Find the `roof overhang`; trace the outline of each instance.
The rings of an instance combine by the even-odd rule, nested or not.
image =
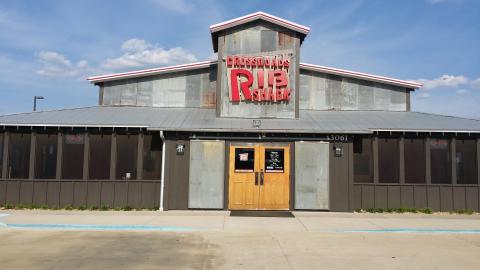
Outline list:
[[[301,25],[263,12],[256,12],[251,14],[240,17],[230,20],[215,24],[210,26],[210,29],[214,51],[214,52],[218,52],[218,45],[216,40],[219,32],[223,31],[230,28],[234,27],[257,20],[261,20],[269,22],[273,24],[281,26],[288,29],[296,32],[300,34],[300,40],[302,41],[309,32],[310,28],[306,26]]]
[[[360,79],[371,81],[379,82],[403,87],[413,89],[417,89],[423,86],[422,84],[410,81],[396,79],[388,77],[381,76],[370,74],[335,68],[328,67],[316,65],[305,63],[300,63],[300,68],[302,69],[314,71],[336,75],[355,78]]]
[[[186,64],[164,67],[156,68],[140,70],[128,72],[110,74],[90,77],[86,79],[92,83],[97,83],[116,80],[148,76],[153,75],[176,72],[206,68],[211,66],[217,64],[217,61],[204,61],[202,62],[198,62]]]

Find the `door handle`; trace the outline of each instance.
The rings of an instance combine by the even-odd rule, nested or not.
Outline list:
[[[260,173],[260,185],[264,185],[264,173],[262,170]]]
[[[255,172],[255,185],[258,185],[259,179],[259,172]]]

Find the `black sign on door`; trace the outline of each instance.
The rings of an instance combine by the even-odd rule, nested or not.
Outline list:
[[[265,171],[268,172],[279,172],[283,173],[284,171],[284,149],[265,149]]]

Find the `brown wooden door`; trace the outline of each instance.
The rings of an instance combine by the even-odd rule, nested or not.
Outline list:
[[[275,146],[255,144],[251,145],[230,146],[229,179],[229,209],[236,210],[289,210],[289,193],[290,163],[289,146]]]

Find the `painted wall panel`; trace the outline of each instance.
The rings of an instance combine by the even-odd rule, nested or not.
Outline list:
[[[401,187],[399,186],[388,186],[388,208],[397,208],[401,207]]]
[[[412,186],[401,186],[401,207],[412,208],[416,207],[415,206],[414,201],[414,187]]]
[[[295,142],[295,209],[307,209],[326,210],[330,209],[329,186],[329,143],[323,142]]]
[[[225,148],[225,141],[210,141],[192,140],[190,143],[190,159],[189,182],[189,193],[188,208],[223,209],[224,180]]]

